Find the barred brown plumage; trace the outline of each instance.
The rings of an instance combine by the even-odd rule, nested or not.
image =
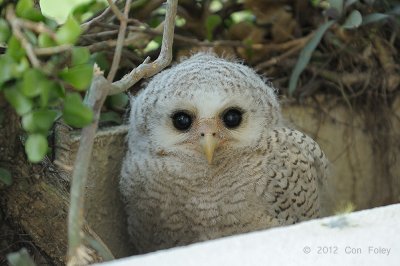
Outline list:
[[[301,132],[285,127],[282,121],[280,107],[273,89],[251,69],[239,63],[233,62],[205,53],[199,53],[156,75],[139,95],[133,98],[128,139],[128,149],[121,172],[120,187],[126,207],[130,236],[138,251],[142,253],[189,243],[278,226],[318,217],[320,188],[327,175],[327,160],[317,143]],[[223,117],[227,110],[235,110],[234,119],[235,127],[227,127]],[[185,127],[174,128],[173,116],[178,112],[185,120]]]

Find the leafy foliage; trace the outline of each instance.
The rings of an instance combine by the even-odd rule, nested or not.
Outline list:
[[[107,72],[110,60],[108,40],[117,36],[111,33],[119,24],[110,19],[106,30],[110,33],[93,36],[98,32],[89,32],[90,38],[81,38],[82,32],[81,23],[86,17],[105,7],[93,0],[74,9],[63,25],[59,25],[53,20],[44,16],[34,8],[32,0],[20,0],[14,8],[18,19],[35,23],[39,22],[45,24],[47,31],[38,31],[33,28],[24,28],[22,32],[24,37],[36,52],[44,48],[50,49],[67,47],[60,52],[38,55],[40,66],[34,65],[19,37],[11,33],[15,30],[7,20],[0,18],[0,42],[7,43],[7,52],[0,56],[0,91],[23,118],[23,126],[28,134],[41,134],[46,137],[54,120],[61,118],[73,127],[81,127],[91,122],[92,117],[89,111],[84,108],[82,97],[91,82],[92,65],[96,62],[101,68]],[[205,40],[212,45],[223,39],[230,39],[234,46],[225,45],[223,54],[228,54],[234,49],[234,57],[244,58],[248,63],[257,65],[275,56],[276,52],[262,47],[271,44],[279,44],[297,37],[299,30],[303,30],[303,36],[313,29],[308,26],[302,26],[283,4],[269,5],[259,1],[214,1],[181,1],[180,5],[183,12],[177,17],[177,32],[182,33],[186,39],[190,39],[200,47]],[[288,85],[288,94],[294,94],[299,80],[305,70],[314,60],[315,50],[319,49],[322,40],[330,41],[326,37],[333,32],[341,34],[354,33],[365,25],[385,22],[399,15],[398,9],[380,9],[376,12],[364,8],[366,3],[354,0],[312,0],[307,12],[319,13],[324,19],[314,25],[320,26],[299,55],[293,53],[292,58],[298,56],[297,62],[291,70],[290,79],[285,81],[284,86]],[[160,27],[166,9],[161,7],[148,11],[146,1],[137,1],[132,4],[131,15],[141,21],[140,30],[130,32],[130,42],[124,52],[130,55],[124,58],[120,73],[124,74],[146,58],[159,51],[161,36],[154,34],[147,35],[140,32]],[[128,98],[124,94],[108,98],[106,105],[107,113],[101,116],[101,121],[110,121],[118,124],[122,119],[116,117],[123,112]],[[188,46],[182,38],[175,39],[177,49]],[[277,73],[288,76],[286,71],[265,72],[267,76],[277,77]],[[332,45],[344,46],[339,40],[333,38]],[[45,125],[41,127],[32,125],[44,122],[43,116],[47,119]],[[2,9],[1,17],[5,17],[7,9]],[[79,115],[77,110],[87,112],[87,115]],[[98,49],[96,42],[103,43]],[[299,27],[309,28],[305,31]]]
[[[216,15],[212,15],[208,16],[205,23],[205,27],[207,34],[207,38],[210,42],[212,39],[212,37],[214,29],[222,23],[222,20],[220,16]]]
[[[7,255],[7,259],[10,265],[13,266],[34,266],[36,265],[32,259],[29,255],[28,251],[24,248],[19,251]]]
[[[328,0],[328,5],[324,6],[326,10],[325,14],[333,19],[326,22],[317,29],[314,36],[303,49],[300,55],[290,78],[288,91],[291,96],[294,92],[300,75],[307,66],[311,58],[313,52],[316,48],[327,30],[333,25],[337,25],[343,29],[350,30],[356,29],[363,25],[387,19],[391,16],[386,14],[374,13],[363,17],[359,10],[355,9],[352,10],[345,19],[343,23],[339,22],[358,1],[356,0]],[[315,6],[322,5],[322,1],[311,1]]]
[[[11,174],[8,170],[1,167],[0,168],[0,182],[1,182],[7,185],[11,185],[12,183],[12,178]]]
[[[11,17],[13,22],[0,18],[0,41],[7,44],[6,54],[0,55],[0,90],[8,101],[22,118],[22,127],[28,134],[27,140],[25,144],[25,150],[31,162],[38,162],[42,160],[48,150],[47,137],[55,121],[61,117],[68,124],[74,127],[83,127],[91,122],[93,118],[92,111],[83,104],[82,97],[76,92],[85,92],[91,83],[93,68],[93,61],[87,48],[74,46],[81,34],[80,18],[87,12],[91,11],[92,6],[98,8],[96,0],[76,8],[63,25],[57,26],[56,22],[42,15],[40,11],[34,8],[33,0],[20,0],[14,8],[11,4],[0,12],[2,16]],[[36,63],[28,53],[29,49],[38,51],[42,48],[48,48],[50,52],[37,57]],[[64,45],[65,49],[62,54],[56,50]],[[29,22],[30,28],[24,28]],[[11,34],[15,31],[21,34]]]
[[[320,26],[313,37],[300,53],[299,59],[291,75],[289,83],[289,94],[292,94],[295,90],[298,79],[303,70],[305,69],[311,58],[313,52],[321,40],[321,39],[326,31],[333,25],[334,21],[328,21],[326,22]]]

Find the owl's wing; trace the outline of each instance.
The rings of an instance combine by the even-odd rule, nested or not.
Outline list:
[[[272,130],[267,139],[267,143],[269,152],[266,159],[268,164],[265,170],[268,177],[268,181],[265,188],[265,196],[269,197],[269,202],[278,218],[287,220],[288,223],[318,217],[319,213],[320,202],[319,195],[324,182],[327,178],[328,172],[328,161],[325,155],[317,143],[305,134],[293,129],[281,127]]]
[[[318,181],[320,182],[324,182],[328,175],[328,159],[318,144],[311,138],[298,130],[282,127],[273,130],[269,139],[274,147],[274,150],[278,150],[285,156],[287,156],[288,162],[292,162],[292,166],[300,169],[304,171],[308,168],[315,168]]]

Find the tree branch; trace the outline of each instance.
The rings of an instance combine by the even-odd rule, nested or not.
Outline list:
[[[15,37],[20,41],[22,46],[26,51],[28,57],[32,65],[36,68],[40,68],[41,64],[39,60],[35,54],[32,46],[22,33],[19,19],[17,18],[15,14],[12,6],[11,5],[7,7],[6,12],[6,17],[9,22],[10,23]]]
[[[146,77],[150,77],[157,73],[166,67],[171,62],[172,58],[172,46],[174,35],[175,15],[176,17],[177,6],[178,0],[167,0],[166,15],[165,19],[161,49],[159,56],[153,63],[149,63],[147,58],[143,63],[126,75],[120,80],[113,83],[110,91],[110,95],[119,93],[125,91],[136,83],[142,78]]]
[[[102,72],[95,66],[93,80],[88,93],[86,104],[93,109],[94,118],[92,123],[84,128],[82,130],[80,143],[74,165],[72,180],[70,199],[70,207],[68,221],[68,265],[78,265],[85,261],[87,255],[83,252],[88,249],[83,244],[84,235],[82,230],[84,221],[83,213],[84,199],[84,195],[88,172],[88,169],[90,164],[93,145],[100,115],[101,108],[107,96],[109,88],[109,83],[104,77]]]
[[[108,3],[111,9],[118,19],[122,22],[126,20],[126,15],[122,13],[112,0],[107,0]],[[127,0],[125,7],[126,7],[128,2]],[[128,6],[130,6],[129,4]],[[126,11],[126,8],[125,9]]]
[[[111,68],[107,77],[108,81],[112,82],[118,69],[121,57],[122,50],[124,42],[127,25],[129,12],[131,3],[131,0],[127,0],[125,6],[123,15],[122,13],[121,13],[123,17],[121,18],[116,14],[117,16],[120,20],[120,26],[118,35],[117,40],[117,44],[115,50]],[[116,7],[113,3],[112,5]],[[115,12],[113,8],[114,14]],[[120,12],[119,9],[118,12]]]
[[[83,32],[87,31],[91,26],[92,24],[100,21],[106,18],[108,14],[109,14],[111,10],[111,6],[110,6],[107,8],[99,15],[86,22],[81,25],[81,28]],[[114,5],[118,0],[113,0]]]
[[[64,52],[72,49],[73,46],[69,44],[65,44],[56,46],[51,47],[37,48],[34,49],[35,54],[39,56],[46,56]]]
[[[118,90],[124,91],[136,82],[143,77],[149,77],[160,71],[168,65],[172,59],[172,45],[174,33],[174,25],[177,6],[177,0],[167,0],[167,7],[163,38],[161,51],[159,57],[153,63],[149,64],[149,57],[137,68],[114,85],[104,78],[103,73],[95,66],[93,81],[88,92],[86,104],[92,108],[94,115],[94,119],[91,124],[82,129],[82,136],[80,142],[79,148],[74,165],[74,169],[72,178],[70,207],[68,219],[68,265],[78,265],[87,263],[91,256],[84,244],[84,237],[82,229],[83,225],[84,194],[91,157],[95,134],[98,126],[101,108],[106,98],[110,94],[110,89],[114,89],[113,94]],[[129,9],[130,0],[128,0],[124,13],[128,14],[126,9]],[[121,20],[121,27],[123,25]]]

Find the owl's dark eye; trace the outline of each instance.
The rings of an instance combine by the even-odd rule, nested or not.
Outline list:
[[[227,128],[235,128],[239,126],[242,120],[242,111],[239,110],[235,108],[231,108],[224,112],[222,119],[224,124]]]
[[[173,124],[175,128],[181,131],[185,131],[189,129],[191,127],[192,123],[192,119],[191,115],[183,111],[180,111],[173,114],[172,117]]]

